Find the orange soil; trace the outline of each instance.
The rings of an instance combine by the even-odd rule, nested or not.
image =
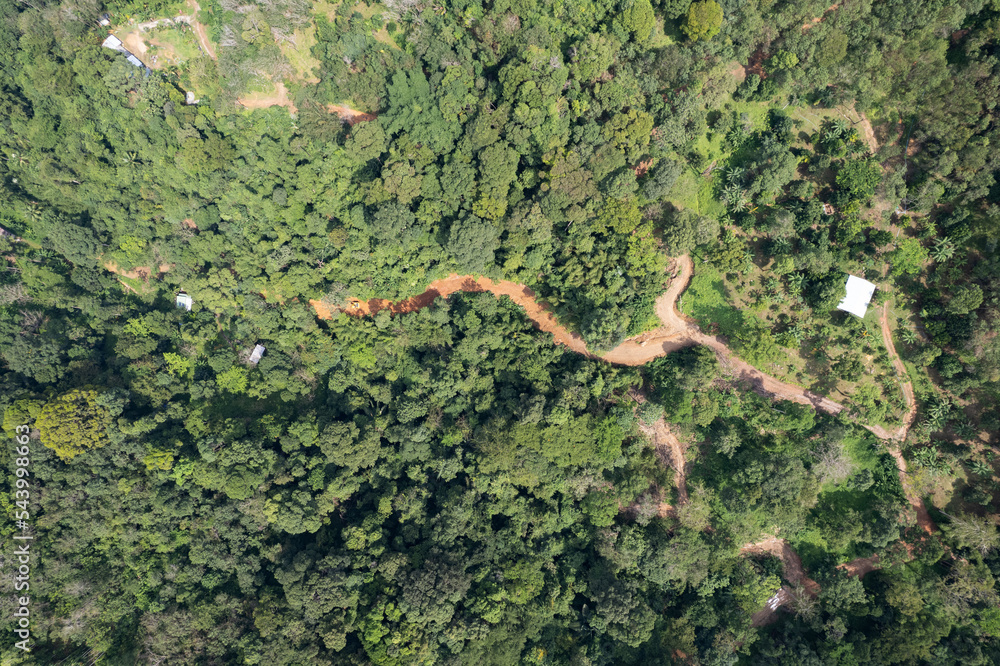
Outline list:
[[[198,228],[196,224],[192,218],[186,218],[180,223],[185,227],[190,229],[197,230]]]
[[[150,267],[138,266],[128,272],[120,268],[112,260],[104,263],[106,269],[116,274],[127,278],[142,280],[147,283],[152,272]],[[173,264],[165,264],[159,264],[157,278],[172,269]]]
[[[873,154],[878,152],[878,144],[874,133],[873,126],[864,113],[859,114],[861,119],[862,133],[865,142]]]
[[[331,113],[336,113],[345,121],[350,125],[352,125],[358,122],[369,121],[377,119],[375,115],[358,111],[346,106],[329,104],[326,109]]]
[[[799,556],[791,547],[786,540],[775,537],[756,543],[744,545],[740,550],[741,554],[769,554],[776,557],[782,561],[784,569],[784,577],[794,585],[803,587],[808,594],[814,597],[818,595],[820,587],[816,582],[807,576]],[[762,608],[751,616],[751,626],[760,627],[774,622],[777,618],[777,610],[791,601],[795,593],[794,589],[788,586],[783,586]]]
[[[857,559],[847,563],[839,565],[837,568],[845,570],[849,576],[856,576],[861,579],[870,572],[880,569],[879,562],[879,557],[877,554],[870,557]]]
[[[126,49],[137,56],[141,60],[145,61],[145,55],[148,50],[147,46],[141,37],[139,32],[131,32],[122,37],[122,42]]]
[[[820,585],[807,576],[800,558],[785,539],[773,537],[760,542],[743,546],[740,550],[740,554],[769,554],[778,558],[784,563],[784,577],[795,585],[802,585],[812,596],[818,594],[820,590]]]
[[[688,500],[688,495],[686,483],[686,461],[684,453],[685,447],[671,431],[665,419],[661,418],[651,425],[641,424],[638,429],[649,438],[661,460],[672,467],[676,471],[675,484],[678,490],[678,498],[679,504],[686,504]],[[672,511],[673,507],[667,504],[662,504],[660,508],[661,516]]]
[[[291,113],[297,113],[297,109],[289,97],[287,89],[283,82],[279,81],[275,83],[275,94],[265,96],[254,94],[248,97],[239,99],[239,103],[245,108],[252,109],[267,108],[273,106],[283,106],[289,108]]]
[[[760,554],[767,553],[780,559],[784,567],[784,577],[796,586],[801,586],[807,594],[816,597],[820,591],[819,584],[807,576],[800,558],[787,541],[776,537],[773,537],[760,542],[743,546],[740,550],[741,554]],[[766,606],[751,616],[752,626],[759,627],[771,623],[777,619],[777,610],[793,599],[796,590],[788,586],[783,586],[776,595],[769,600]],[[846,571],[848,575],[863,578],[867,573],[879,569],[879,555],[865,558],[859,558],[836,567]]]
[[[820,23],[825,19],[825,15],[830,12],[836,10],[840,5],[840,3],[836,3],[827,8],[824,12],[824,16],[816,17],[802,25],[802,32],[808,31],[812,27]]]
[[[745,80],[747,72],[744,66],[737,61],[733,61],[730,65],[729,74],[735,78],[739,84]]]
[[[533,320],[540,330],[553,334],[556,343],[565,345],[573,351],[592,357],[580,336],[567,330],[559,324],[547,306],[536,301],[534,292],[528,287],[508,281],[495,282],[485,277],[477,279],[471,276],[453,274],[447,278],[432,282],[424,292],[409,299],[395,303],[380,299],[373,299],[366,302],[356,300],[352,300],[347,312],[357,315],[373,314],[387,308],[394,314],[411,312],[431,305],[438,296],[446,297],[457,291],[477,292],[490,291],[498,296],[506,295],[517,304],[524,308],[528,317]],[[317,301],[310,301],[320,318],[328,318],[333,309]]]

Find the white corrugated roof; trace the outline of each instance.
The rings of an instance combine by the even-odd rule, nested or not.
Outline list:
[[[120,39],[113,35],[110,35],[103,41],[102,46],[123,52],[127,52],[122,43]]]
[[[262,356],[266,349],[263,345],[257,344],[252,352],[251,356],[249,358],[249,362],[255,365],[261,360]]]
[[[861,318],[865,316],[867,309],[876,288],[875,284],[863,279],[849,274],[846,284],[846,295],[837,307],[837,309],[849,312]]]

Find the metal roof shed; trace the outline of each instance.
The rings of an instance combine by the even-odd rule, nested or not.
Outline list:
[[[257,344],[253,350],[249,358],[249,363],[256,365],[261,360],[262,356],[266,349],[263,345]]]
[[[861,318],[865,316],[869,304],[876,289],[876,285],[864,279],[849,274],[846,284],[846,294],[837,307],[837,309],[845,311],[855,315]]]
[[[183,308],[187,311],[191,311],[193,304],[193,300],[191,296],[186,293],[182,291],[177,294],[175,303],[178,308]]]

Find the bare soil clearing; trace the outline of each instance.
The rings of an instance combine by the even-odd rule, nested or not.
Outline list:
[[[795,585],[802,585],[812,596],[818,594],[820,590],[820,585],[807,576],[800,558],[785,539],[774,537],[762,541],[743,546],[740,551],[743,555],[754,554],[769,554],[783,561],[785,578]]]
[[[859,115],[861,119],[862,135],[866,144],[874,155],[878,150],[878,144],[872,124],[865,114],[861,113]]]
[[[842,564],[837,567],[846,571],[849,576],[856,576],[861,579],[870,572],[880,569],[879,562],[879,557],[877,554],[870,557],[864,558],[859,558],[848,563]]]
[[[244,107],[250,109],[256,109],[265,108],[273,106],[283,106],[288,108],[291,113],[297,113],[297,109],[288,95],[288,91],[283,82],[279,81],[275,83],[275,90],[273,94],[266,95],[255,93],[239,99],[240,104]]]
[[[811,596],[817,596],[821,587],[813,580],[807,576],[799,556],[784,539],[773,537],[760,542],[743,546],[740,551],[743,555],[750,555],[769,554],[783,561],[784,577],[794,585],[802,587]],[[777,618],[777,610],[788,603],[794,598],[795,590],[787,585],[781,588],[774,596],[770,598],[763,608],[751,615],[751,626],[760,627],[774,622]]]
[[[836,3],[827,8],[822,16],[814,18],[802,25],[802,31],[805,32],[816,25],[822,22],[825,18],[826,14],[839,8],[840,3]]]
[[[172,46],[170,44],[157,42],[156,38],[143,38],[142,33],[164,26],[182,23],[188,24],[192,29],[203,52],[214,60],[217,56],[208,37],[206,27],[201,23],[197,21],[197,14],[200,8],[196,0],[187,0],[186,4],[192,9],[191,15],[180,15],[173,17],[166,17],[136,24],[128,27],[129,32],[119,36],[127,49],[142,59],[149,50],[147,42],[154,44],[159,48],[165,51],[165,57],[171,57]],[[163,63],[145,63],[155,69],[162,67]]]
[[[329,104],[326,109],[331,113],[336,113],[346,122],[350,125],[356,124],[358,122],[369,121],[377,119],[375,115],[358,111],[346,106]]]
[[[686,468],[685,447],[671,431],[665,419],[661,418],[651,425],[640,424],[639,428],[641,432],[649,438],[661,460],[672,467],[675,471],[675,482],[678,492],[678,503],[682,505],[687,503],[688,497],[686,482]],[[661,513],[672,511],[672,506],[665,504],[661,506]]]

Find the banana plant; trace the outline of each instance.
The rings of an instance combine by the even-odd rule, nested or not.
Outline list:
[[[932,258],[939,264],[952,258],[955,252],[955,245],[949,238],[941,238],[936,241],[930,253]]]

